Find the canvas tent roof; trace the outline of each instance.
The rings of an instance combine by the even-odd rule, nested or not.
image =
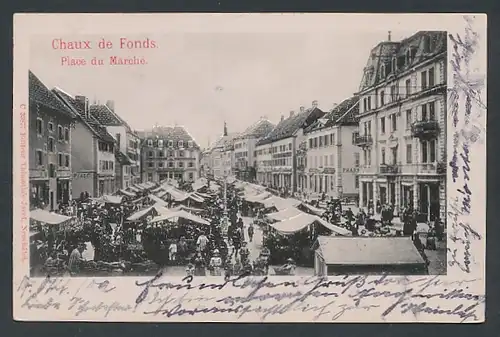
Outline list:
[[[267,214],[267,217],[273,220],[278,221],[282,221],[304,213],[304,212],[301,211],[295,208],[291,207],[291,208],[284,209],[277,212]]]
[[[298,200],[290,198],[284,198],[273,196],[272,197],[262,200],[261,202],[266,208],[271,207],[276,207],[276,209],[281,210],[292,207],[296,207],[302,203]]]
[[[141,190],[133,186],[129,186],[128,189],[134,192],[140,192]]]
[[[151,194],[150,193],[147,197],[151,200],[158,204],[162,206],[167,206],[167,202],[166,202],[159,197],[155,195]]]
[[[269,225],[282,234],[286,235],[295,233],[304,229],[310,225],[314,223],[319,223],[330,230],[338,235],[351,235],[350,231],[340,227],[334,225],[317,216],[312,215],[304,213],[295,216]]]
[[[37,221],[42,222],[53,225],[57,225],[67,221],[71,219],[71,217],[66,216],[55,213],[40,209],[36,209],[30,212],[30,219]]]
[[[188,198],[200,203],[203,202],[204,202],[205,199],[202,197],[195,193],[189,193],[188,196]]]
[[[200,217],[183,210],[179,210],[177,211],[171,211],[165,214],[163,214],[152,219],[151,223],[179,218],[183,218],[194,222],[206,225],[209,225],[210,223],[204,219]]]
[[[131,192],[121,189],[117,192],[120,193],[126,196],[133,197],[135,196],[135,193]]]
[[[320,216],[324,213],[325,213],[325,210],[323,209],[318,208],[303,202],[298,206],[300,206],[306,208],[313,213]]]
[[[151,213],[155,212],[160,215],[169,213],[170,211],[159,204],[156,204],[152,206],[138,211],[133,214],[126,219],[129,221],[136,221],[140,220],[146,216],[150,215]]]
[[[319,236],[313,247],[315,249],[319,249],[321,254],[324,259],[326,264],[335,265],[385,265],[408,264],[425,264],[424,260],[409,237],[331,237]]]
[[[264,192],[259,194],[253,195],[245,195],[244,198],[246,201],[251,202],[263,202],[261,201],[272,196],[271,193],[267,192]]]

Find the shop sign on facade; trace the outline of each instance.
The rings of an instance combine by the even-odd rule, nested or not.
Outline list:
[[[359,168],[353,167],[355,168],[343,168],[343,173],[357,173],[359,172]]]
[[[88,172],[76,172],[78,173],[73,173],[73,178],[76,179],[87,179],[92,177],[92,173]]]

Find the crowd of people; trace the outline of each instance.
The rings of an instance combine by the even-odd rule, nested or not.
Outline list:
[[[133,270],[139,270],[155,272],[160,268],[175,266],[183,266],[187,275],[200,276],[210,275],[214,276],[267,275],[271,265],[282,265],[275,268],[275,274],[288,275],[294,274],[297,262],[312,264],[311,244],[318,235],[329,235],[322,226],[314,226],[295,235],[284,236],[272,231],[264,220],[266,210],[244,201],[236,187],[229,183],[225,192],[221,189],[211,191],[209,181],[204,190],[206,194],[196,213],[202,220],[202,224],[180,219],[152,222],[157,213],[148,214],[137,221],[127,221],[131,216],[146,209],[153,209],[158,198],[147,198],[155,192],[146,190],[118,198],[119,201],[107,202],[92,198],[85,192],[77,199],[60,206],[56,212],[72,219],[62,229],[35,222],[34,227],[38,232],[33,241],[31,261],[32,266],[43,265],[43,272],[63,271],[67,275],[76,276],[86,272],[90,274],[97,269],[126,272]],[[418,213],[409,208],[396,212],[393,205],[377,205],[376,210],[372,207],[367,210],[359,207],[356,213],[347,205],[338,200],[322,198],[321,218],[332,224],[349,230],[352,236],[413,236],[415,245],[423,253],[423,249],[436,249],[437,242],[443,240],[444,234],[443,227],[438,219],[429,225],[427,246],[423,247],[416,234]],[[262,246],[258,252],[251,251],[249,244],[253,246],[256,227],[263,232],[263,241],[256,244]],[[180,205],[171,198],[166,197],[162,204],[167,210]],[[402,222],[402,228],[394,230],[393,221],[397,213]],[[252,216],[254,221],[245,224],[242,216]],[[182,183],[180,187],[192,192],[191,185]],[[90,261],[84,256],[87,250],[92,250]],[[320,209],[319,201],[312,201],[310,205]]]

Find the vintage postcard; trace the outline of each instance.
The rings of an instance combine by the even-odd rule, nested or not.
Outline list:
[[[483,322],[485,317],[486,167],[486,15],[482,14],[271,14],[17,14],[14,18],[14,87],[13,310],[16,321],[261,322]]]

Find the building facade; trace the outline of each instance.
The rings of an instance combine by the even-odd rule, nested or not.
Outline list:
[[[264,118],[261,119],[249,127],[234,140],[234,172],[237,179],[252,182],[256,180],[256,142],[272,131],[275,126],[271,122]]]
[[[124,189],[140,182],[140,140],[137,134],[131,128],[115,111],[115,106],[114,101],[107,101],[106,104],[95,104],[90,106],[90,112],[92,116],[100,122],[113,137],[116,143],[115,154],[116,161],[115,170],[116,178],[115,180],[117,189]]]
[[[305,170],[306,174],[299,180],[299,184],[312,199],[317,199],[323,194],[337,199],[344,198],[358,198],[359,188],[358,172],[359,168],[359,148],[353,143],[353,136],[358,128],[357,116],[359,111],[359,100],[356,96],[344,101],[305,130],[307,138],[306,145],[307,149]]]
[[[236,133],[228,133],[226,124],[224,123],[223,133],[204,153],[205,159],[202,161],[207,164],[205,171],[207,175],[213,178],[218,179],[230,176],[235,176],[236,166],[235,146],[235,142],[239,135]]]
[[[267,165],[256,169],[262,179],[264,173],[266,178],[269,172],[271,177],[269,184],[272,189],[279,190],[291,194],[297,191],[297,160],[296,153],[298,145],[304,141],[305,137],[303,130],[325,114],[317,106],[317,102],[313,101],[312,107],[308,109],[301,107],[299,114],[291,111],[288,118],[282,117],[280,123],[267,135],[257,142],[256,151],[258,163],[263,163],[267,160],[270,160],[270,170]],[[270,144],[267,154],[265,151],[266,145]],[[267,157],[271,159],[263,159]]]
[[[90,112],[90,104],[88,98],[84,96],[73,96],[56,87],[52,91],[77,117],[73,133],[71,164],[72,180],[73,182],[72,195],[74,199],[79,199],[83,193],[87,193],[92,197],[96,197],[113,194],[116,190],[115,175],[116,177],[115,168],[116,164],[115,157],[115,140]]]
[[[406,207],[412,207],[429,220],[446,219],[446,117],[447,40],[445,32],[427,32],[418,33],[400,42],[387,41],[379,43],[372,51],[364,71],[359,91],[360,101],[360,112],[359,133],[355,138],[355,143],[361,148],[360,190],[359,194],[360,204],[364,206],[390,203],[395,205],[396,210]]]
[[[30,209],[39,208],[52,211],[58,209],[60,204],[66,204],[71,199],[72,181],[71,171],[72,167],[71,155],[72,151],[72,132],[75,121],[75,116],[30,70],[29,75],[29,171],[30,193]]]
[[[193,138],[184,127],[180,126],[169,127],[155,126],[150,130],[138,132],[141,142],[140,150],[141,156],[141,161],[142,181],[155,182],[160,182],[169,179],[174,179],[180,181],[187,181],[191,182],[199,178],[200,170],[200,148]]]
[[[272,177],[272,152],[271,154],[272,143],[262,142],[258,141],[256,145],[256,177],[258,184],[268,187],[271,187],[273,178]],[[266,139],[264,136],[262,140]]]

